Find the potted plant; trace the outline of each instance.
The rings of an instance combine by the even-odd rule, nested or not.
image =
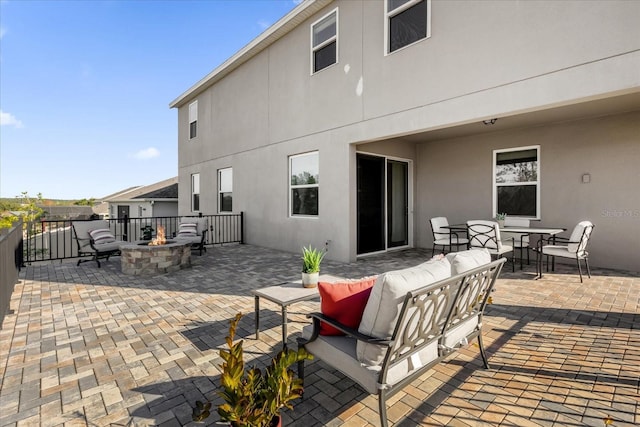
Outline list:
[[[272,427],[281,426],[280,411],[284,408],[293,409],[292,401],[302,396],[303,389],[302,380],[296,377],[293,371],[289,367],[301,360],[310,359],[314,357],[301,348],[296,351],[286,348],[279,352],[264,371],[257,368],[245,369],[243,357],[243,341],[233,342],[238,324],[243,314],[238,313],[230,323],[229,334],[226,338],[228,350],[220,349],[220,355],[224,362],[220,366],[222,370],[221,377],[221,390],[217,393],[224,401],[217,409],[221,421],[229,422],[232,427]],[[193,421],[202,421],[210,415],[211,402],[205,402],[197,401],[192,416]]]
[[[496,215],[496,219],[499,225],[499,228],[504,228],[504,222],[506,218],[507,214],[505,213],[497,213]]]
[[[326,253],[314,248],[312,248],[310,244],[308,248],[303,247],[302,260],[303,260],[302,275],[302,285],[308,288],[317,287],[320,269],[320,265]]]

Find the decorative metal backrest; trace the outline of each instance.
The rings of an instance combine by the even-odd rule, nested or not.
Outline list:
[[[584,224],[584,229],[577,248],[577,254],[582,255],[586,249],[592,232],[595,225],[587,221],[585,221],[580,224]]]
[[[462,277],[457,280],[447,280],[438,282],[408,293],[405,298],[395,329],[391,338],[393,342],[385,360],[386,364],[391,365],[415,353],[440,338],[442,331],[442,325],[445,321],[462,282]]]
[[[395,329],[390,339],[392,343],[384,360],[380,379],[381,383],[385,383],[387,370],[395,364],[416,354],[429,345],[441,339],[445,331],[462,320],[476,313],[482,313],[487,302],[489,294],[506,259],[502,258],[491,263],[407,293],[402,306]]]
[[[504,262],[504,258],[490,264],[488,268],[479,271],[473,270],[463,277],[459,290],[459,294],[454,301],[454,305],[444,325],[443,332],[452,328],[461,322],[474,316],[482,314],[487,303],[491,291]]]
[[[490,249],[501,249],[502,245],[500,238],[500,234],[497,223],[488,221],[468,222],[468,231],[469,247],[480,247]]]

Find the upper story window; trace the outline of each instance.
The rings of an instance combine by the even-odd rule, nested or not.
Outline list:
[[[431,0],[385,0],[385,28],[387,44],[387,53],[390,53],[416,42],[422,39],[430,37],[430,16]]]
[[[311,47],[312,55],[311,57],[312,73],[314,73],[337,63],[338,51],[338,9],[336,9],[311,25]]]
[[[200,210],[199,202],[200,190],[200,173],[196,173],[191,175],[191,211],[195,212]]]
[[[494,160],[494,180],[493,203],[494,213],[505,213],[509,215],[535,219],[540,217],[540,179],[539,146],[530,146],[504,150],[494,150],[493,154]]]
[[[189,139],[195,138],[197,134],[197,129],[198,107],[198,101],[195,101],[189,105]]]
[[[319,187],[319,154],[317,150],[313,152],[291,156],[289,158],[290,194],[290,216],[318,216]]]
[[[232,199],[233,177],[232,168],[227,168],[218,170],[218,183],[219,205],[219,212],[232,212]]]

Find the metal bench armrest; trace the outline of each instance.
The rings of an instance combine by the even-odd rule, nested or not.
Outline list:
[[[376,338],[359,332],[355,329],[349,327],[342,324],[336,320],[318,312],[307,314],[307,318],[312,318],[314,327],[312,335],[306,342],[310,342],[314,340],[318,337],[320,329],[320,323],[325,322],[329,325],[354,338],[359,341],[367,343],[385,346],[391,345],[391,341],[387,339]]]

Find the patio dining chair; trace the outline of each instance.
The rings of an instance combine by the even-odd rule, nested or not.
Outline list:
[[[512,271],[515,272],[515,263],[514,238],[511,238],[510,246],[504,243],[500,233],[499,225],[496,221],[476,220],[467,221],[467,236],[469,243],[469,248],[484,248],[488,250],[490,254],[496,258],[500,258],[503,254],[511,252]]]
[[[581,221],[576,225],[568,239],[562,237],[554,236],[548,239],[539,241],[537,251],[537,262],[540,279],[542,276],[542,257],[547,256],[546,268],[548,272],[549,257],[558,257],[575,259],[579,270],[580,282],[583,283],[582,268],[579,260],[584,260],[587,270],[588,277],[591,278],[588,260],[588,253],[586,249],[590,239],[594,226],[590,221]],[[560,245],[555,243],[561,243]]]
[[[468,239],[459,235],[456,231],[445,227],[449,225],[447,217],[435,217],[430,219],[430,223],[433,239],[432,256],[435,254],[436,246],[442,246],[442,252],[445,252],[445,248],[448,247],[450,253],[454,247],[456,252],[460,246],[466,248],[468,244]]]
[[[501,234],[502,239],[505,244],[513,244],[514,250],[518,250],[519,254],[520,266],[521,270],[523,267],[523,261],[526,250],[527,265],[530,265],[530,255],[529,251],[530,247],[530,238],[528,234],[524,233],[515,233],[506,231],[502,231]],[[530,227],[530,220],[522,218],[515,218],[507,216],[504,220],[504,227],[523,227],[527,228]]]

